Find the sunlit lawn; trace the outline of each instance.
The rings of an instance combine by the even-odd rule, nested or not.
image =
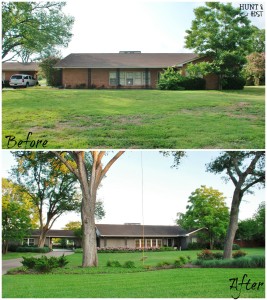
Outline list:
[[[235,290],[230,290],[231,283],[230,278],[238,278],[240,283],[245,273],[252,282],[265,282],[265,269],[216,269],[188,268],[166,270],[148,271],[142,270],[143,261],[141,260],[143,253],[99,253],[99,268],[80,268],[82,256],[82,254],[75,254],[68,256],[69,263],[66,268],[48,275],[4,275],[2,289],[4,298],[121,298],[227,298],[236,297],[239,292]],[[145,253],[146,258],[145,265],[150,265],[155,266],[158,262],[167,261],[172,262],[181,255],[185,256],[190,255],[193,260],[199,251],[187,251],[149,252]],[[118,260],[121,264],[128,260],[134,261],[137,269],[111,268],[105,267],[108,260]],[[240,298],[264,298],[264,286],[258,289],[248,291],[244,285],[241,291]],[[264,255],[264,248],[258,248],[256,249],[242,249],[250,255]]]
[[[2,90],[2,120],[3,138],[2,147],[7,148],[8,139],[4,136],[13,135],[17,141],[26,139],[28,132],[33,132],[31,139],[36,139],[48,140],[47,149],[56,148],[137,148],[141,149],[164,148],[175,148],[184,149],[195,148],[199,149],[206,148],[253,148],[264,148],[264,128],[265,118],[264,113],[265,87],[247,87],[241,91],[170,91],[148,90],[62,90],[43,87],[34,87],[34,88],[11,90]],[[14,143],[8,144],[11,148]]]

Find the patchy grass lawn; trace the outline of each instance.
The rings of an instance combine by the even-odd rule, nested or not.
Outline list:
[[[36,87],[28,89],[3,90],[2,97],[2,125],[3,135],[2,147],[6,150],[8,139],[4,136],[11,135],[15,136],[17,141],[26,139],[28,132],[33,132],[31,139],[48,139],[47,148],[64,148],[68,149],[87,148],[136,148],[141,149],[164,148],[195,149],[214,148],[236,149],[243,148],[264,148],[264,128],[265,118],[264,113],[265,87],[247,87],[241,91],[170,91],[148,90],[61,90],[42,87]]]
[[[180,269],[149,271],[142,270],[142,253],[99,253],[99,268],[80,268],[82,257],[80,253],[68,256],[69,263],[65,269],[55,270],[53,274],[35,275],[3,275],[2,288],[4,298],[115,298],[230,298],[238,295],[239,291],[229,289],[232,282],[228,279],[237,277],[241,283],[244,274],[247,274],[251,283],[256,282],[265,282],[265,269],[218,269],[184,268]],[[196,259],[199,250],[188,251],[146,252],[147,259],[144,264],[154,266],[159,262],[166,261],[172,262],[180,256],[185,256],[190,255],[192,259]],[[246,285],[242,287],[240,298],[264,298],[264,292],[265,288],[263,284],[259,289],[246,289]],[[137,269],[113,268],[105,267],[108,260],[117,260],[122,264],[128,260],[134,261]],[[265,251],[264,248],[250,249],[242,249],[250,255],[263,255]]]

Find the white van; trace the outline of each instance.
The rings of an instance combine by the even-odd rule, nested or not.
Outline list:
[[[24,88],[31,86],[35,86],[37,84],[37,80],[34,79],[31,75],[25,74],[15,74],[11,76],[10,79],[9,85],[14,88],[19,87],[26,87]]]

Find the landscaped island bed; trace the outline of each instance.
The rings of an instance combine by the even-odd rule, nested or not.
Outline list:
[[[249,148],[264,148],[265,124],[264,113],[265,87],[246,87],[241,91],[170,91],[148,90],[63,90],[48,88],[37,87],[28,89],[8,90],[3,90],[2,119],[3,136],[2,147],[13,149],[18,148],[14,141],[26,140],[28,133],[32,131],[29,140],[47,140],[46,148],[42,148],[42,143],[38,143],[38,147],[43,149],[60,148],[70,149],[93,148],[137,148],[141,149],[162,148],[177,148],[182,149],[193,148],[197,149],[218,148],[232,149]],[[5,136],[12,136],[13,140],[8,144],[9,138]],[[23,149],[25,144],[20,144]],[[30,148],[29,142],[26,148]]]

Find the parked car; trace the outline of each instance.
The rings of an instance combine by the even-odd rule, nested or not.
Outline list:
[[[35,86],[37,84],[37,80],[33,78],[33,76],[26,74],[15,74],[10,77],[9,85],[14,88],[19,87],[26,87],[24,88],[31,86]]]

